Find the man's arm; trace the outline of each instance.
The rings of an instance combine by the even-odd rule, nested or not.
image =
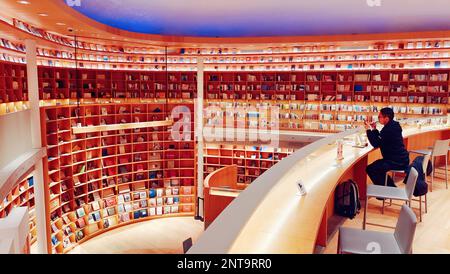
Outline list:
[[[375,148],[376,148],[380,147],[381,141],[380,132],[376,129],[372,130],[367,130],[367,136],[371,145]]]

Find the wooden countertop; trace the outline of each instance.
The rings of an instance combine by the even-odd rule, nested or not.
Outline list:
[[[242,190],[230,189],[223,188],[219,188],[211,187],[210,190],[209,194],[214,196],[233,197],[238,197]]]
[[[297,152],[275,166],[262,175],[233,201],[210,226],[188,253],[313,253],[323,214],[329,198],[336,186],[340,177],[363,157],[373,150],[372,146],[361,148],[353,147],[349,144],[344,144],[344,160],[336,161],[337,152],[335,144],[325,144],[313,150],[303,159],[298,159]],[[438,131],[450,128],[446,126],[429,126],[418,129],[417,127],[405,129],[403,133],[404,138],[431,131]],[[303,182],[308,192],[305,197],[298,195],[296,183],[300,178]]]

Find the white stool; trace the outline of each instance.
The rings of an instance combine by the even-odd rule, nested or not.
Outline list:
[[[340,227],[339,231],[337,252],[340,254],[345,253],[363,253],[368,254],[372,253],[385,254],[408,254],[412,253],[412,247],[417,223],[417,219],[413,211],[405,205],[403,205],[396,226],[394,233],[379,232],[350,228]]]
[[[432,150],[413,150],[410,152],[423,155],[430,155],[433,167],[433,169],[430,186],[430,191],[432,191],[432,186],[434,181],[435,171],[436,170],[435,163],[435,158],[441,156],[445,156],[445,173],[446,187],[448,190],[448,169],[447,165],[448,159],[448,152],[450,143],[450,139],[448,140],[436,140]]]
[[[400,173],[400,174],[404,174],[406,173],[405,170],[390,170],[386,172],[385,181],[385,186],[387,186],[387,184],[389,173],[393,174],[392,175],[392,178],[395,185],[395,174]],[[383,199],[382,212],[383,215],[384,213],[385,203],[385,199]],[[392,205],[392,198],[390,201],[390,205]]]
[[[365,230],[366,226],[367,216],[368,201],[369,197],[375,197],[385,199],[399,200],[404,201],[411,207],[411,203],[412,197],[414,191],[418,176],[418,172],[415,168],[411,168],[408,177],[406,187],[401,189],[399,188],[395,188],[386,186],[372,185],[367,185],[366,199],[364,208],[363,229]]]

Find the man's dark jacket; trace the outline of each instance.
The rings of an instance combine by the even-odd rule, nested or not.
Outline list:
[[[406,176],[404,180],[405,185],[406,184],[411,168],[413,167],[417,170],[418,174],[418,176],[413,194],[416,197],[421,196],[427,194],[428,190],[428,185],[425,179],[425,176],[423,168],[423,164],[424,156],[417,156],[413,161],[411,165],[406,169]],[[427,171],[426,169],[427,176],[431,174],[432,172],[432,165],[430,160],[427,165]]]
[[[378,130],[367,130],[367,134],[369,141],[374,148],[380,148],[382,155],[384,160],[388,160],[407,167],[409,164],[409,154],[405,147],[403,142],[402,129],[400,125],[397,121],[389,121],[383,128],[380,133]]]

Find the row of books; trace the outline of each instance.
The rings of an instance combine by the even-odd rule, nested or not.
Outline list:
[[[351,89],[351,85],[343,85],[329,86],[320,88],[320,86],[313,86],[313,88],[307,85],[283,85],[265,86],[267,85],[256,86],[256,89],[246,89],[245,86],[235,85],[234,87],[231,85],[221,85],[217,86],[209,85],[207,87],[207,91],[217,98],[219,94],[213,94],[219,92],[260,91],[261,93],[270,92],[296,91],[319,92],[351,92],[355,91],[380,92],[411,91],[430,92],[447,92],[448,86],[444,85],[422,85],[420,86],[403,84],[379,85],[369,85],[355,84],[353,89]],[[246,94],[234,94],[221,93],[222,97],[239,98]],[[281,94],[272,94],[275,96],[280,95],[289,97],[289,95]],[[296,96],[295,94],[290,96]]]
[[[203,59],[205,64],[253,64],[274,63],[297,63],[320,62],[338,62],[361,61],[388,60],[442,58],[449,58],[448,52],[431,52],[433,53],[398,54],[394,53],[388,54],[345,55],[335,55],[299,56],[292,56],[274,57],[270,56],[248,57],[207,57]],[[151,57],[139,56],[125,56],[85,54],[81,53],[76,55],[76,59],[82,61],[104,62],[121,63],[161,64],[166,63],[165,58],[155,56]],[[42,49],[38,49],[38,55],[44,57],[53,57],[65,59],[75,59],[75,57],[71,52],[53,51]],[[197,57],[168,57],[167,64],[193,64],[197,63]],[[325,79],[326,82],[332,79]]]
[[[428,56],[428,53],[411,55],[396,54],[394,53],[377,55],[352,55],[334,56],[336,55],[324,56],[294,57],[293,56],[285,57],[266,57],[262,56],[258,57],[247,57],[219,58],[215,57],[211,58],[205,58],[204,63],[258,63],[297,62],[310,62],[354,60],[366,60],[389,59],[393,59],[397,58],[401,59],[410,58],[437,58],[441,57],[446,58],[448,57],[448,53],[433,52],[431,56]],[[165,57],[123,56],[114,56],[87,54],[80,53],[76,55],[76,60],[104,62],[135,63],[146,63],[150,64],[157,63],[166,63]],[[50,57],[66,59],[75,59],[75,55],[71,52],[43,49],[38,47],[37,52],[38,56],[46,57]],[[3,38],[0,45],[7,48],[19,51],[25,52],[25,46],[21,44],[13,43]],[[196,58],[182,57],[168,57],[168,63],[195,63],[197,62]],[[86,47],[81,47],[86,49],[97,50],[96,48]],[[332,79],[324,78],[325,82]],[[120,53],[122,51],[115,51],[116,53]],[[127,54],[123,50],[122,54]]]
[[[2,38],[0,38],[0,47],[2,47],[18,51],[25,52],[25,46],[23,44],[17,43],[13,43],[6,39]]]
[[[426,53],[407,54],[399,53],[401,54],[392,53],[388,54],[362,55],[357,55],[337,56],[333,55],[329,56],[305,57],[302,59],[291,57],[281,57],[279,60],[275,58],[275,62],[300,62],[302,61],[309,62],[343,60],[362,60],[398,58],[402,59],[409,58],[447,58],[449,53],[444,53],[434,52],[429,55]],[[75,42],[65,37],[59,36],[34,27],[21,21],[14,19],[13,25],[27,32],[45,39],[71,47],[75,46]],[[137,48],[129,49],[125,49],[121,47],[111,47],[79,41],[77,45],[80,48],[103,52],[128,53],[136,53],[140,52],[146,54],[150,52],[162,54],[162,50]],[[128,57],[121,59],[114,59],[114,57],[102,56],[98,56],[82,54],[79,59],[105,62],[111,60],[121,62],[145,62],[145,57]],[[257,60],[246,58],[222,59],[215,57],[215,59],[206,58],[206,63],[210,62],[214,63],[219,62],[247,62],[251,61],[262,62],[273,62],[272,57],[261,57]],[[443,42],[444,41],[431,42],[417,42],[417,49],[424,48],[441,48],[441,43],[444,47],[449,41]],[[58,53],[52,54],[46,50],[41,49],[39,53],[42,56],[53,56],[61,58],[69,57],[70,55],[62,53]],[[217,52],[206,49],[196,49],[197,54],[206,54],[210,53],[223,54],[222,49],[218,49]],[[181,60],[185,57],[173,58],[172,63],[189,63],[188,58]],[[193,52],[193,49],[182,49],[179,53]],[[413,46],[399,46],[399,49],[413,49]],[[299,53],[304,51],[290,49],[289,53]],[[257,54],[265,53],[263,49],[255,52]],[[364,49],[369,50],[374,49],[369,46]],[[239,54],[237,50],[233,50],[234,54]],[[250,52],[244,50],[245,55]],[[224,52],[228,52],[228,49],[223,49]],[[267,54],[273,51],[268,49]],[[156,60],[160,62],[164,62],[164,60]],[[429,44],[436,45],[428,47]],[[346,51],[350,49],[343,47]],[[381,50],[377,46],[376,50]],[[398,45],[404,45],[402,42]],[[298,49],[303,47],[294,47]],[[311,52],[307,50],[304,52]]]
[[[435,48],[450,48],[450,41],[419,41],[417,42],[399,42],[395,43],[391,42],[381,43],[371,43],[367,45],[355,47],[354,45],[329,45],[311,46],[307,45],[303,46],[300,45],[291,47],[270,47],[257,50],[241,50],[234,48],[219,48],[203,49],[199,52],[200,49],[192,48],[181,49],[180,53],[185,54],[198,54],[200,53],[204,55],[211,54],[225,55],[230,54],[274,54],[297,53],[315,53],[324,52],[357,51],[368,51],[375,50],[380,51],[385,50],[389,51],[403,49],[419,49],[426,48],[430,49]]]
[[[52,245],[54,249],[53,253],[62,253],[67,249],[71,247],[85,238],[85,236],[102,229],[107,229],[115,226],[121,223],[125,223],[130,221],[133,219],[135,220],[152,216],[161,216],[179,213],[182,209],[182,212],[192,212],[192,206],[184,206],[180,209],[178,205],[172,206],[160,206],[153,208],[135,210],[133,211],[120,213],[116,216],[110,217],[106,216],[102,218],[99,212],[90,213],[87,221],[83,218],[77,219],[75,223],[76,227],[75,232],[70,225],[66,225],[62,231],[57,228],[54,228],[55,233],[51,238]],[[62,245],[63,249],[57,250],[57,246],[61,244],[59,238],[63,238]],[[91,225],[95,225],[94,229]]]
[[[131,63],[138,63],[147,64],[160,63],[162,64],[166,62],[163,57],[158,58],[130,57],[99,56],[83,54],[81,54],[76,58],[81,61],[108,62]],[[206,58],[205,62],[206,64],[211,63],[243,63],[253,61],[256,63],[273,62],[277,63],[278,62],[282,63],[286,61],[293,62],[310,62],[331,61],[335,60],[334,56],[322,58],[318,57],[314,58],[297,58],[289,57],[289,60],[284,60],[286,57],[282,57],[279,61],[276,57],[274,62],[270,56],[268,60],[263,58],[258,60],[248,60],[249,57],[240,59],[234,58],[230,60],[228,58],[219,60]],[[74,57],[70,52],[62,52],[56,51],[52,52],[44,49],[38,49],[38,55],[45,57],[53,57],[65,59],[65,58],[70,59]],[[171,64],[176,64],[180,63],[189,64],[196,63],[196,60],[182,57],[178,59],[174,57],[168,62]],[[431,56],[427,56],[427,52],[422,55],[415,54],[414,58],[448,58],[448,53],[441,54],[437,53],[433,53]],[[353,56],[353,58],[343,58],[338,56],[337,61],[350,60],[371,60],[371,59]],[[3,41],[3,43],[6,48],[20,49],[23,49],[19,46],[11,44],[8,40]],[[45,61],[48,65],[52,66],[59,61],[47,60]],[[405,59],[406,58],[413,58],[410,56],[399,55],[397,58]],[[435,67],[441,67],[441,62],[435,63]],[[373,57],[375,60],[379,58],[377,55]],[[321,69],[325,68],[325,66],[321,65]],[[383,55],[381,59],[386,59]],[[254,68],[250,67],[250,71]],[[291,67],[291,69],[295,69],[295,67]],[[395,58],[395,55],[390,57]],[[155,69],[159,69],[156,66]]]
[[[9,62],[22,64],[26,64],[26,60],[25,57],[21,56],[17,56],[4,53],[1,53],[0,56],[0,60],[3,61]]]
[[[260,53],[273,53],[296,52],[320,52],[349,51],[348,46],[322,45],[324,46],[305,46],[283,47],[270,47],[260,50],[239,50],[235,48],[212,48],[208,49],[188,48],[183,48],[178,51],[181,54],[248,54],[253,52]],[[435,41],[400,42],[396,43],[372,43],[360,49],[361,50],[382,50],[386,49],[390,50],[399,49],[413,49],[450,47],[450,41],[435,40]],[[154,53],[164,53],[163,49],[151,48],[127,48],[106,46],[99,44],[87,43],[82,41],[78,41],[77,47],[99,51],[123,52],[138,53],[145,53],[149,52]],[[64,37],[55,35],[34,27],[21,21],[14,19],[12,24],[16,27],[40,37],[44,38],[69,46],[75,46],[75,42]],[[359,50],[356,48],[352,45],[352,50]]]
[[[224,103],[208,102],[207,116],[215,115],[218,117],[247,117],[248,112],[251,111],[261,109],[263,110],[278,107],[282,114],[285,110],[302,111],[317,111],[321,110],[332,111],[369,111],[378,112],[381,106],[377,105],[359,105],[355,102],[351,104],[329,103],[321,102],[323,103],[278,103],[274,104],[268,103],[257,103],[251,104],[251,103],[235,101],[236,102],[222,102]],[[396,102],[408,99],[410,103],[414,103],[416,99],[420,99],[423,101],[426,97],[412,96],[392,96]],[[381,96],[372,96],[372,102],[384,102],[387,100],[382,100]],[[438,98],[446,98],[444,97],[438,97],[428,96],[429,101]],[[236,116],[237,112],[239,112],[240,116]],[[383,96],[388,99],[388,96]]]
[[[118,212],[127,211],[133,207],[139,207],[145,204],[145,207],[151,206],[153,207],[167,205],[176,205],[186,203],[193,203],[192,194],[193,196],[193,191],[192,187],[168,187],[166,188],[151,189],[147,190],[145,188],[131,192],[125,188],[121,188],[121,190],[117,196],[109,196],[102,199],[99,195],[91,202],[89,204],[83,203],[78,208],[73,210],[75,215],[71,219],[70,210],[70,205],[68,211],[65,211],[66,214],[62,215],[63,223],[70,224],[75,218],[79,219],[86,216],[94,221],[98,221],[101,217],[100,216],[106,217],[116,215],[115,207],[118,207]],[[53,212],[51,219],[55,224],[60,217],[57,212]]]
[[[434,58],[449,58],[448,53],[433,52],[432,55],[416,53],[415,55],[409,54],[397,54],[393,53],[389,54],[359,55],[346,55],[338,56],[334,55],[326,56],[321,55],[305,57],[286,56],[282,57],[267,57],[263,56],[257,57],[245,57],[221,58],[215,57],[211,58],[207,57],[204,61],[206,63],[274,63],[297,62],[315,62],[338,61],[368,60],[389,59]],[[82,61],[104,62],[131,63],[153,64],[157,63],[162,64],[167,62],[164,57],[152,56],[154,57],[138,56],[105,55],[104,51],[99,55],[80,53],[75,56],[71,51],[65,51],[53,50],[38,48],[36,53],[42,57],[49,57],[73,60],[76,59]],[[172,64],[182,63],[189,64],[197,63],[197,58],[193,57],[168,57],[167,63]],[[13,43],[3,38],[0,45],[7,48],[23,52],[25,52],[25,46],[17,43]],[[82,46],[83,42],[80,43],[81,48],[98,51],[99,45],[95,47],[89,46]],[[132,52],[126,52],[123,50],[110,51],[110,52],[126,54]]]
[[[304,56],[293,55],[289,56],[267,56],[267,55],[248,57],[241,57],[237,54],[233,57],[204,57],[204,63],[215,64],[221,64],[226,63],[230,64],[237,63],[290,63],[313,62],[333,62],[356,61],[389,60],[412,59],[443,58],[449,58],[448,52],[440,52],[436,51],[431,53],[426,52],[406,53],[380,53],[368,54],[326,55]],[[77,60],[100,62],[139,63],[145,63],[150,64],[159,63],[161,64],[166,63],[165,57],[151,56],[147,56],[125,55],[128,53],[121,53],[124,55],[107,55],[101,52],[100,55],[80,53],[76,55]],[[66,59],[73,59],[76,57],[70,52],[42,49],[38,49],[38,56],[54,57]],[[167,63],[172,64],[182,63],[187,64],[197,63],[197,57],[169,56],[167,59]]]
[[[249,91],[259,90],[264,91],[307,91],[309,86],[305,85],[297,84],[278,84],[268,85],[264,84],[260,85],[256,85],[224,84],[216,85],[209,84],[207,87],[207,91]]]
[[[258,57],[208,57],[204,58],[204,63],[213,65],[228,64],[275,64],[298,63],[312,63],[317,62],[330,63],[337,62],[341,63],[345,62],[362,61],[393,61],[400,60],[441,59],[446,59],[450,57],[448,52],[432,52],[434,53],[397,54],[349,55],[312,56],[296,57],[292,56],[280,57],[268,57],[264,56]],[[68,52],[42,50],[38,50],[38,55],[42,57],[51,57],[71,60],[75,60],[90,62],[125,63],[152,64],[197,64],[197,57],[167,57],[167,63],[164,57],[125,56],[84,54],[73,55]]]
[[[285,101],[304,101],[305,99],[308,101],[344,101],[352,101],[352,94],[337,94],[336,96],[332,95],[321,95],[317,93],[312,93],[304,95],[300,95],[292,94],[288,95],[284,94],[266,94],[263,90],[260,94],[253,94],[249,93],[243,94],[230,94],[224,93],[220,94],[216,93],[207,93],[206,99],[213,100],[217,99],[232,100],[262,100]]]
[[[444,68],[448,67],[448,61],[438,61],[430,62],[418,60],[418,61],[411,61],[407,63],[357,63],[321,64],[310,64],[286,65],[282,63],[278,65],[245,65],[238,66],[225,64],[220,66],[206,63],[205,71],[290,71],[306,71],[319,70],[323,71],[332,70],[359,70],[398,69],[416,69],[421,68],[425,69],[438,68]],[[127,63],[122,64],[101,62],[89,63],[89,61],[78,61],[78,68],[84,68],[104,70],[135,70],[158,71],[166,71],[165,65],[155,65]],[[54,60],[38,59],[38,66],[44,66],[57,67],[76,68],[75,61],[60,59]],[[187,64],[178,63],[178,65],[172,63],[168,68],[169,71],[195,71],[197,67]],[[25,58],[4,53],[0,55],[0,60],[18,63],[26,63]]]

